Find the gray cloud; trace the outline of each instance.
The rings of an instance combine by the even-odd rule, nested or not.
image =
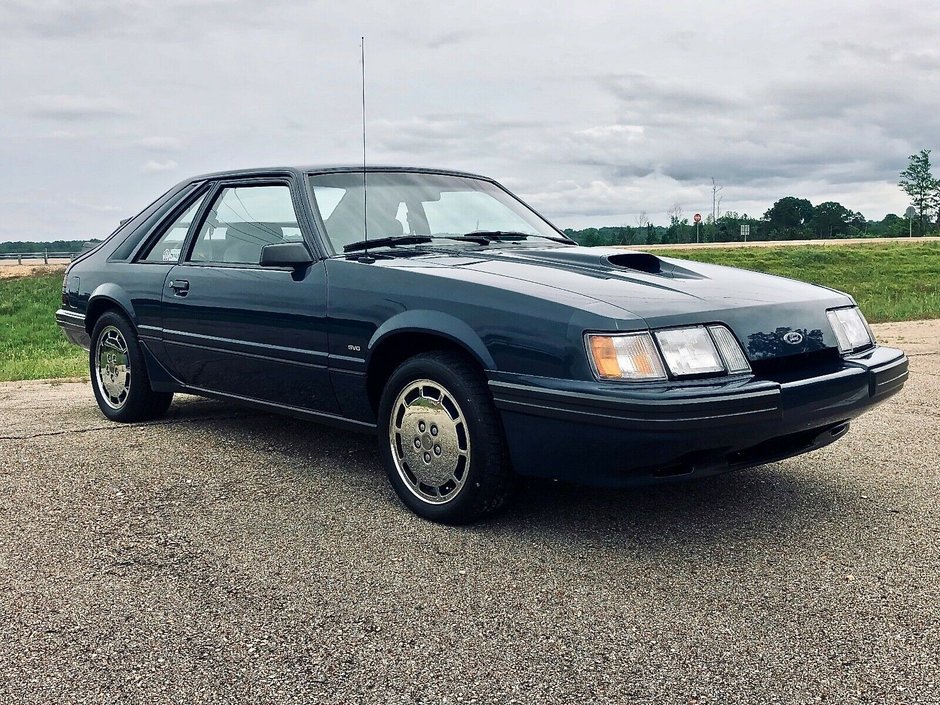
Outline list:
[[[873,218],[903,210],[907,202],[894,184],[910,153],[940,145],[940,53],[925,28],[940,26],[940,5],[904,0],[884,6],[861,3],[821,11],[815,2],[792,0],[782,12],[745,4],[704,4],[690,0],[632,7],[613,0],[545,9],[544,3],[456,0],[443,6],[408,0],[392,4],[353,2],[324,6],[283,0],[8,0],[0,5],[0,93],[8,98],[0,106],[0,164],[16,166],[0,171],[0,239],[77,237],[105,234],[184,175],[257,164],[357,162],[360,158],[359,36],[366,35],[370,161],[465,168],[497,177],[563,226],[629,223],[642,210],[660,223],[674,201],[688,212],[707,209],[711,176],[724,185],[724,208],[760,214],[782,194],[838,201]],[[108,211],[74,206],[107,202]]]
[[[156,173],[172,171],[178,168],[178,163],[173,160],[170,159],[166,160],[149,160],[142,166],[141,171],[144,173]]]
[[[291,5],[291,0],[266,0],[262,3],[250,0],[6,0],[0,7],[0,24],[8,28],[7,36],[25,37],[46,40],[83,40],[141,39],[156,44],[183,42],[239,27],[256,27],[278,24],[278,13]]]
[[[180,150],[182,145],[180,140],[174,137],[156,135],[152,135],[138,139],[136,144],[146,150],[156,152],[172,152]]]
[[[25,36],[49,39],[58,39],[90,34],[110,33],[115,28],[124,26],[131,22],[133,16],[131,3],[98,2],[91,0],[79,3],[68,0],[7,0],[0,8],[0,22],[10,30],[8,36]]]
[[[455,45],[464,43],[475,36],[475,32],[467,30],[458,30],[443,33],[432,37],[423,41],[421,45],[428,49],[439,49],[443,47],[451,47]],[[414,39],[406,33],[402,33],[403,38],[407,41]]]
[[[42,119],[66,121],[84,121],[105,118],[121,117],[131,115],[132,111],[115,99],[108,96],[94,96],[75,94],[34,95],[22,102],[29,117]]]
[[[629,114],[647,115],[652,111],[656,113],[670,114],[676,111],[701,110],[731,110],[746,107],[744,102],[732,96],[722,95],[713,89],[709,90],[703,87],[683,85],[672,79],[657,78],[639,73],[631,73],[622,75],[602,76],[598,78],[599,84],[618,99],[621,110]]]

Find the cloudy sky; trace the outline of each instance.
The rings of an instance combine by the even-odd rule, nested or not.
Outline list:
[[[279,2],[272,0],[0,0],[0,240],[100,237],[180,179],[205,171],[256,165],[354,162],[360,159],[359,36],[366,35],[370,161],[467,169],[495,176],[563,227],[634,224],[640,212],[661,223],[674,202],[687,214],[711,210],[711,177],[724,186],[722,208],[759,215],[783,194],[836,201],[877,220],[908,205],[895,183],[908,155],[924,147],[940,149],[940,2],[683,2],[421,2]]]

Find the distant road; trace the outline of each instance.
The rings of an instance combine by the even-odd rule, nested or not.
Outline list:
[[[29,265],[33,266],[40,265],[44,265],[44,259],[41,257],[32,257],[28,258],[23,256],[22,261],[23,266]],[[49,257],[48,262],[49,266],[58,266],[68,264],[71,260],[68,258],[57,258]],[[0,259],[0,266],[18,266],[18,260],[14,258],[10,259]]]
[[[712,249],[750,247],[768,247],[812,245],[833,246],[861,244],[873,244],[896,243],[914,244],[928,242],[940,242],[940,236],[910,238],[906,237],[888,238],[817,239],[807,240],[763,241],[735,242],[722,242],[645,245],[629,245],[619,246],[625,249],[640,250],[665,249],[687,249],[702,248]]]

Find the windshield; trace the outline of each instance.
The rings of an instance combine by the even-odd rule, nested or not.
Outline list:
[[[367,172],[368,240],[400,236],[419,236],[442,237],[468,234],[479,231],[500,231],[518,233],[534,237],[560,238],[559,233],[542,218],[497,186],[487,181],[468,177],[415,172]],[[315,200],[334,251],[342,253],[344,246],[364,240],[363,197],[363,175],[361,171],[318,174],[309,177]]]

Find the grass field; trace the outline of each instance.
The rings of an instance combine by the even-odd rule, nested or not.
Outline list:
[[[59,305],[62,280],[62,273],[46,274],[36,276],[0,279],[0,381],[78,376],[87,374],[87,352],[67,342],[52,316]]]
[[[684,258],[781,275],[827,286],[849,293],[856,299],[870,323],[880,322],[940,318],[940,243],[898,244],[766,247],[717,249],[658,250],[653,253],[661,256]]]
[[[940,243],[925,243],[921,245],[904,244],[768,247],[658,251],[661,256],[687,258],[788,276],[833,287],[853,295],[871,322],[940,318]],[[53,315],[59,303],[62,274],[45,272],[31,277],[0,278],[0,381],[78,376],[87,376],[87,357],[83,350],[68,343],[54,322]]]

